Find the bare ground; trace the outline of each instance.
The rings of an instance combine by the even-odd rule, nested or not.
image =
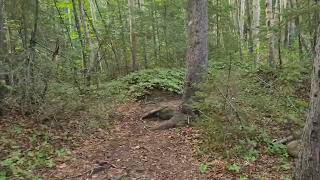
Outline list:
[[[115,108],[115,114],[117,114],[117,119],[114,124],[112,130],[106,134],[86,141],[79,147],[72,151],[72,159],[68,162],[62,163],[55,169],[45,173],[45,179],[149,179],[206,179],[199,171],[199,163],[196,157],[194,157],[194,143],[200,135],[197,131],[189,127],[174,129],[163,131],[152,131],[148,129],[160,122],[146,120],[148,121],[141,120],[141,116],[146,112],[160,106],[169,106],[176,107],[180,101],[176,98],[164,101],[160,100],[157,104],[152,102],[158,97],[152,97],[153,101],[125,104]]]
[[[175,107],[180,103],[179,97],[160,94],[155,94],[144,102],[133,102],[120,105],[114,108],[114,122],[109,130],[101,129],[85,138],[81,139],[77,142],[72,142],[73,145],[69,160],[58,161],[57,165],[54,168],[41,170],[35,173],[45,179],[88,179],[132,180],[136,179],[155,180],[162,180],[214,179],[212,180],[237,179],[243,175],[251,179],[281,179],[290,175],[291,171],[284,171],[279,169],[279,159],[275,157],[263,154],[260,154],[255,162],[251,163],[244,162],[241,158],[234,157],[227,162],[222,158],[203,155],[199,155],[198,146],[201,141],[201,134],[197,128],[185,127],[174,129],[158,131],[151,131],[150,129],[159,123],[156,119],[150,120],[141,120],[141,116],[145,113],[160,106],[168,106]],[[241,173],[231,173],[226,167],[232,163],[241,164]],[[201,162],[206,162],[210,167],[205,174],[201,174],[199,168]],[[4,130],[8,129],[5,124],[1,128]],[[35,127],[35,125],[31,125],[28,127]]]

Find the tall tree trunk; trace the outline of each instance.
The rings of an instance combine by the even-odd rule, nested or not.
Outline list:
[[[169,52],[168,47],[169,49],[168,45],[169,46],[168,42],[167,27],[166,23],[167,21],[167,9],[168,7],[167,2],[168,4],[167,0],[165,0],[164,3],[164,20],[165,24],[163,24],[163,30],[164,34],[165,46],[166,60],[169,64],[170,63]]]
[[[261,11],[260,6],[260,0],[253,0],[253,6],[252,4],[253,9],[252,24],[252,28],[253,44],[253,48],[255,52],[254,64],[256,65],[259,60],[260,55],[259,54],[259,49],[260,43],[259,39],[260,23],[260,15]]]
[[[248,49],[249,55],[252,55],[253,53],[253,41],[252,24],[252,14],[251,1],[247,0],[246,1],[246,8],[247,22],[247,26],[248,42]]]
[[[274,33],[274,39],[276,44],[277,42],[277,53],[276,53],[279,61],[279,65],[280,69],[282,67],[282,63],[281,48],[281,37],[282,31],[280,21],[281,23],[281,3],[280,1],[282,0],[276,0],[275,10],[274,17],[274,24],[277,24],[278,26],[278,31],[280,31],[276,34],[278,35],[277,37]]]
[[[0,57],[2,60],[5,56],[6,45],[5,44],[5,34],[6,30],[5,32],[4,22],[5,18],[4,20],[4,0],[0,0]]]
[[[133,0],[128,0],[129,14],[129,21],[130,35],[131,49],[132,63],[132,67],[133,71],[136,71],[137,69],[137,39],[135,29],[135,1]]]
[[[315,48],[316,55],[314,59],[314,64],[313,69],[311,89],[310,98],[311,98],[310,103],[310,108],[302,139],[302,147],[297,164],[294,175],[294,179],[299,180],[318,180],[320,176],[320,24],[317,29],[317,44]]]
[[[85,84],[87,87],[90,86],[90,79],[89,72],[88,74],[89,69],[85,47],[85,45],[84,41],[82,37],[81,26],[80,27],[80,22],[76,6],[76,4],[75,0],[72,0],[73,12],[77,32],[81,47],[81,51],[82,57],[83,67],[85,82]]]
[[[220,34],[220,21],[219,23],[220,16],[218,12],[216,14],[216,23],[215,21],[216,25],[216,46],[219,47],[220,47],[220,43],[221,39]],[[219,7],[220,5],[219,6],[220,1],[218,0],[216,0],[216,7],[219,8],[221,7]]]
[[[245,21],[244,17],[245,19],[245,1],[247,0],[240,0],[240,4],[239,17],[239,27],[240,37],[242,41],[245,39],[245,33],[244,31]]]
[[[147,69],[148,67],[148,59],[147,50],[146,46],[147,42],[146,34],[149,32],[145,31],[145,26],[143,21],[140,21],[140,29],[145,32],[142,33],[143,36],[142,41],[141,45],[142,44],[143,57],[144,61],[144,68]],[[139,7],[139,11],[142,12],[143,12],[143,9],[142,9],[144,6],[144,1],[140,0],[138,1]]]
[[[39,11],[39,0],[35,0],[36,4],[35,2],[36,7],[35,8],[34,19],[33,30],[31,34],[30,42],[28,51],[28,55],[26,63],[26,77],[27,83],[25,89],[26,87],[26,94],[28,99],[27,99],[29,103],[34,103],[34,99],[32,95],[32,94],[34,91],[34,63],[36,56],[35,48],[37,40],[38,27]]]
[[[188,5],[188,38],[187,67],[188,69],[186,77],[186,84],[184,93],[183,98],[184,102],[188,101],[195,93],[198,89],[198,85],[203,82],[205,77],[207,73],[208,59],[208,8],[207,0],[189,0]]]
[[[237,31],[239,38],[239,57],[241,61],[243,61],[243,57],[242,42],[244,39],[244,20],[242,15],[244,12],[243,8],[241,3],[244,3],[244,0],[237,0],[235,5],[237,6],[235,7],[239,7],[241,8],[236,8],[236,23]]]
[[[121,9],[121,5],[119,0],[117,0],[118,12],[119,22],[120,20],[121,26],[121,34],[122,50],[122,60],[124,61],[125,69],[126,73],[129,73],[129,68],[127,54],[127,50],[125,34],[125,23],[122,17]]]
[[[288,48],[291,48],[294,41],[296,30],[296,24],[294,20],[290,20],[288,24],[287,45]],[[296,6],[296,1],[294,0],[289,0],[289,4],[291,9],[294,9]]]
[[[152,29],[153,44],[154,54],[154,58],[157,63],[158,59],[157,43],[156,29],[155,25],[156,27],[155,23],[156,19],[155,21],[155,4],[153,0],[152,3],[152,8],[150,8],[150,14],[152,18],[152,25],[151,23]]]
[[[315,50],[316,48],[315,49],[317,38],[317,33],[316,28],[319,23],[320,25],[320,13],[314,13],[313,18],[313,25],[311,25],[315,28],[312,28],[313,33],[311,33],[313,37],[312,42],[312,46],[313,48],[311,49]],[[314,0],[314,5],[316,6],[318,5],[319,7],[320,3],[320,0]],[[313,51],[314,56],[317,54],[315,53],[317,52]]]
[[[268,47],[269,51],[268,56],[268,62],[270,67],[274,67],[274,60],[275,46],[273,28],[274,23],[273,6],[272,0],[266,0],[266,22],[268,29]]]
[[[89,27],[86,19],[86,15],[85,11],[84,2],[83,0],[79,0],[79,5],[78,3],[79,8],[80,16],[79,15],[81,21],[85,37],[84,35],[84,41],[87,51],[89,51],[88,66],[89,68],[90,66],[90,65],[93,61],[95,56],[94,47],[92,40],[91,40]],[[89,73],[88,76],[90,76]]]
[[[166,121],[159,126],[154,129],[166,129],[171,128],[188,123],[188,120],[196,115],[193,111],[192,107],[192,103],[196,100],[194,97],[195,93],[200,90],[199,85],[205,81],[205,76],[207,75],[208,61],[208,0],[188,0],[188,30],[187,34],[188,38],[187,43],[188,50],[187,55],[187,72],[185,80],[186,83],[183,98],[183,103],[179,107],[174,115],[170,120]]]

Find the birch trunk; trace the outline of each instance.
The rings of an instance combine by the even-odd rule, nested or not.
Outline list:
[[[260,4],[260,0],[253,0],[253,6],[252,4],[253,9],[252,26],[253,45],[253,47],[255,54],[255,58],[254,63],[256,64],[259,60],[260,57],[259,52],[260,41],[259,41],[260,23],[260,15],[261,11]]]
[[[280,16],[281,10],[281,5],[280,0],[276,0],[275,3],[275,7],[274,20],[274,24],[276,24],[279,26],[277,27],[279,32],[278,31],[277,36],[274,32],[274,37],[275,45],[278,49],[274,53],[277,58],[278,58],[279,62],[279,67],[283,66],[282,65],[281,48],[281,39],[282,27],[280,26],[281,18],[281,14]]]
[[[272,0],[266,0],[266,22],[268,29],[268,47],[269,51],[268,56],[268,63],[270,67],[274,67],[274,61],[275,45],[274,47],[275,41],[273,30],[274,22],[273,16],[274,18],[273,11],[273,5]]]

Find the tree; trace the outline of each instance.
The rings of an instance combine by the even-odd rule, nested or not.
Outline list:
[[[269,48],[268,62],[271,67],[273,67],[274,59],[275,48],[274,45],[275,44],[274,39],[275,39],[274,36],[273,30],[274,22],[273,5],[273,1],[271,0],[266,0],[266,22],[268,29],[268,50]]]
[[[252,4],[253,12],[252,27],[253,45],[253,49],[256,53],[256,56],[254,60],[254,64],[256,64],[258,62],[259,58],[259,54],[258,50],[260,45],[259,41],[260,21],[260,0],[253,0],[253,6]]]
[[[294,175],[295,179],[300,180],[314,180],[319,179],[320,175],[320,26],[319,24],[317,34],[317,44],[315,48],[316,55],[314,59],[314,63],[313,70],[311,86],[310,101],[310,108],[302,139],[302,147],[297,164]]]
[[[137,39],[135,29],[135,1],[133,0],[128,0],[129,15],[129,19],[130,35],[131,49],[132,63],[132,67],[133,71],[136,71],[137,69]]]
[[[4,21],[4,0],[0,0],[0,58],[4,58],[5,42],[5,36]]]
[[[85,44],[83,39],[82,37],[82,33],[81,29],[80,20],[77,11],[76,4],[75,0],[72,0],[73,13],[78,36],[80,42],[81,48],[82,58],[83,66],[84,70],[83,68],[84,73],[85,81],[86,86],[90,87],[90,77],[88,71],[89,70],[88,65],[89,67],[88,62],[86,52]]]
[[[204,82],[204,78],[207,72],[208,60],[208,23],[207,4],[207,0],[189,0],[188,9],[188,30],[187,34],[188,38],[187,46],[188,44],[187,61],[187,69],[188,67],[186,78],[186,84],[183,99],[185,103],[192,98],[197,90],[199,84]]]
[[[199,91],[199,85],[204,82],[207,73],[208,63],[208,4],[207,0],[188,0],[188,29],[187,34],[188,38],[187,43],[188,48],[187,57],[187,72],[185,80],[185,87],[183,97],[183,102],[178,108],[174,116],[169,120],[165,122],[155,129],[166,129],[185,124],[188,119],[195,116],[195,113],[193,112],[192,105],[194,102],[194,96],[197,91]]]

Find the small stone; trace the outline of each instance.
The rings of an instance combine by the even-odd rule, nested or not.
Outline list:
[[[287,144],[288,154],[293,157],[296,158],[298,157],[300,149],[301,149],[301,141],[299,140],[294,140]]]

